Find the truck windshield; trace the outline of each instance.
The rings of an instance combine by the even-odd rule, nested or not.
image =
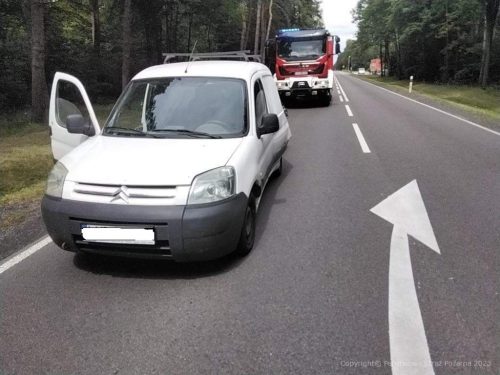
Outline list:
[[[278,40],[278,57],[288,60],[309,60],[318,58],[326,53],[326,44],[324,38],[320,39],[295,39],[286,38]]]
[[[136,137],[142,136],[167,137],[211,138],[225,138],[240,137],[247,133],[247,103],[246,84],[243,80],[226,78],[202,77],[173,77],[169,78],[133,81],[128,86],[113,110],[104,129],[103,134],[110,135]]]

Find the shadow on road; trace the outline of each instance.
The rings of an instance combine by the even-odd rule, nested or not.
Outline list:
[[[204,262],[182,263],[178,263],[168,260],[155,260],[126,258],[88,254],[75,254],[73,262],[76,267],[82,270],[97,274],[104,274],[116,277],[129,278],[152,279],[193,279],[213,276],[227,272],[238,266],[243,259],[232,254],[216,260]]]
[[[216,260],[204,262],[182,263],[178,263],[167,260],[149,260],[125,258],[88,254],[76,254],[73,259],[74,265],[79,269],[96,274],[104,274],[116,277],[129,278],[152,279],[193,279],[214,276],[228,272],[237,267],[245,259],[232,254]],[[271,209],[274,204],[279,204],[285,202],[285,200],[275,200],[275,196],[278,189],[292,168],[291,164],[283,160],[283,172],[281,176],[277,178],[271,178],[265,190],[261,201],[261,205],[257,217],[257,228],[254,249],[258,246],[259,241],[266,227]],[[249,256],[253,256],[251,252]]]
[[[256,234],[254,248],[258,247],[261,238],[266,230],[272,208],[275,205],[286,203],[286,199],[276,199],[276,195],[281,184],[285,182],[287,177],[293,168],[293,165],[291,164],[283,157],[283,168],[281,176],[277,177],[271,177],[261,199],[259,211],[257,216],[256,229]],[[252,256],[251,252],[250,256]]]
[[[324,105],[318,100],[314,98],[298,98],[294,100],[290,100],[286,101],[285,106],[288,109],[297,109],[318,108],[329,108]]]

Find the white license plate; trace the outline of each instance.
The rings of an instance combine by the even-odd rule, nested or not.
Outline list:
[[[294,75],[306,75],[309,73],[306,71],[298,71],[294,73],[296,74]]]
[[[134,228],[122,228],[116,227],[94,226],[88,225],[81,228],[82,236],[86,241],[93,242],[123,244],[151,245],[155,245],[154,234],[154,229]]]

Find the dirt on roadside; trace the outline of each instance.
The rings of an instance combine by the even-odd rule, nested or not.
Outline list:
[[[0,230],[0,260],[5,258],[39,239],[44,236],[46,232],[41,215],[40,205],[40,201],[16,204],[14,205],[4,205],[0,206],[0,223],[2,223]],[[16,213],[23,212],[24,219],[16,220]],[[9,221],[8,225],[4,222]]]

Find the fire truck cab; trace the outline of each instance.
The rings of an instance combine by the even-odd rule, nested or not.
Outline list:
[[[266,42],[266,64],[274,74],[274,78],[281,98],[283,102],[300,97],[314,97],[327,107],[331,101],[331,91],[333,87],[333,55],[340,53],[340,38],[331,36],[327,29],[302,29],[296,28],[279,30],[275,38]]]

